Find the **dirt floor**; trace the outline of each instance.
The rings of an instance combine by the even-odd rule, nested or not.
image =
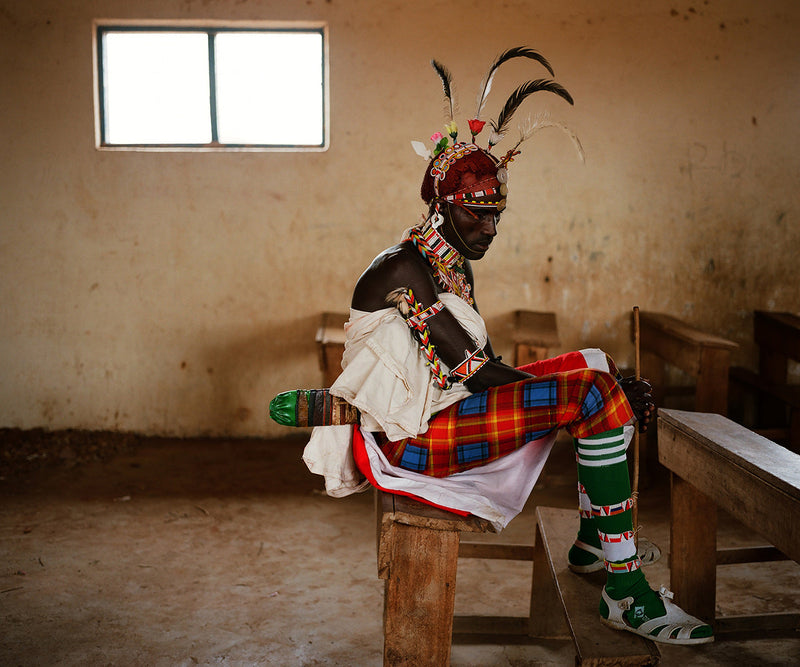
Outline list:
[[[0,665],[317,665],[368,666],[382,664],[382,583],[376,576],[373,500],[370,493],[339,500],[323,495],[321,479],[309,474],[301,462],[302,440],[184,441],[138,440],[103,456],[58,456],[55,464],[1,475],[0,486]],[[719,567],[718,604],[720,614],[800,610],[800,566],[792,562]],[[461,560],[455,609],[459,614],[528,615],[531,563]],[[800,665],[800,637],[723,639],[705,647],[663,647],[662,665]],[[574,461],[569,446],[558,444],[526,510],[503,532],[504,541],[533,542],[532,509],[535,503],[571,508],[575,506]],[[452,665],[574,665],[572,643],[555,640],[522,646],[453,645]],[[646,536],[668,551],[667,484],[655,477],[642,494],[640,518]],[[726,517],[720,517],[720,546],[753,543],[752,536]],[[666,557],[646,571],[654,587],[669,581]]]

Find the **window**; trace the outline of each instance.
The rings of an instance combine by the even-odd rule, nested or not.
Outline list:
[[[324,26],[202,26],[174,24],[114,24],[96,25],[97,132],[98,146],[105,149],[168,150],[194,149],[213,150],[324,150],[327,145],[327,92],[326,31]]]

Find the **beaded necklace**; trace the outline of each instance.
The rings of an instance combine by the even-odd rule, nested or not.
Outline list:
[[[434,274],[438,283],[447,291],[456,295],[471,305],[475,303],[471,296],[471,288],[466,278],[464,267],[465,258],[452,246],[443,237],[428,219],[421,228],[415,228],[410,231],[408,238],[420,253],[428,262],[434,270]]]

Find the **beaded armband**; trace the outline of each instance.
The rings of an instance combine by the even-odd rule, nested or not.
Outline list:
[[[436,382],[441,389],[447,389],[451,386],[451,382],[443,370],[435,347],[430,338],[430,331],[426,321],[431,317],[442,310],[445,305],[439,300],[426,309],[416,298],[411,288],[403,288],[394,291],[387,296],[387,301],[394,304],[404,317],[407,324],[418,341],[426,363],[430,370]]]
[[[481,348],[469,354],[467,354],[465,360],[451,370],[450,375],[451,380],[458,382],[464,382],[475,374],[489,359],[486,354]]]
[[[440,301],[437,301],[425,310],[409,316],[406,321],[409,326],[414,329],[420,331],[427,327],[427,320],[438,313],[444,308],[444,304]]]

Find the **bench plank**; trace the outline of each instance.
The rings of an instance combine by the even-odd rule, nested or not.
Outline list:
[[[800,502],[800,456],[720,415],[661,408],[657,411],[659,418],[674,431],[679,431],[683,439],[690,438],[726,462],[744,469],[765,483],[788,494],[796,502]],[[712,486],[720,486],[725,480],[712,480]],[[718,470],[714,470],[714,477],[721,477]],[[741,497],[747,494],[739,493]]]
[[[660,659],[660,652],[653,642],[631,633],[612,629],[602,623],[598,611],[601,589],[605,579],[605,573],[601,571],[590,575],[577,575],[568,569],[566,556],[574,540],[579,520],[578,511],[539,507],[537,511],[537,549],[541,546],[547,557],[551,577],[565,610],[570,633],[573,637],[577,651],[576,664],[588,666],[635,665],[657,665]],[[541,604],[538,587],[533,597],[536,613],[554,615],[557,611]],[[536,586],[536,570],[540,563],[535,559],[534,568],[534,585]]]

